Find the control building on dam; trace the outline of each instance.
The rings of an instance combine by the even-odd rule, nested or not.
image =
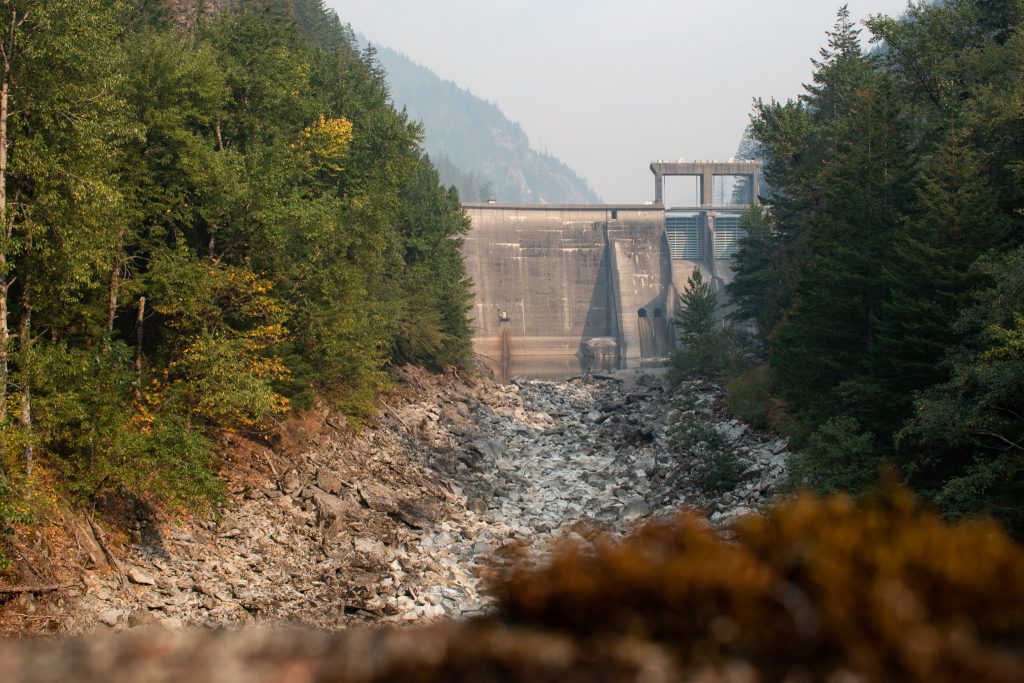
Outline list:
[[[472,223],[463,248],[468,274],[474,283],[473,340],[476,352],[497,362],[513,357],[593,356],[600,362],[633,366],[666,357],[674,346],[675,337],[671,322],[678,306],[678,296],[692,271],[698,267],[717,291],[732,279],[731,259],[744,232],[740,227],[740,214],[759,199],[760,162],[658,162],[650,164],[655,180],[655,197],[652,203],[629,205],[514,205],[491,202],[464,205]],[[668,180],[682,183],[684,192],[665,195]]]

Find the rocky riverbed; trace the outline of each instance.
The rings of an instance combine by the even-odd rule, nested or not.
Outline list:
[[[105,563],[98,549],[89,555],[98,567],[45,606],[24,598],[21,611],[49,610],[56,631],[74,633],[158,624],[168,628],[294,623],[334,629],[367,623],[418,622],[480,614],[489,608],[481,576],[502,547],[530,544],[540,552],[547,543],[600,526],[621,532],[653,515],[668,514],[682,506],[700,508],[714,525],[759,508],[775,491],[784,474],[785,444],[721,416],[719,388],[699,381],[668,391],[654,376],[632,373],[556,382],[518,381],[511,384],[405,369],[399,392],[384,405],[378,422],[356,432],[328,410],[317,410],[286,426],[269,446],[236,438],[227,445],[224,465],[232,500],[216,521],[201,522],[140,514],[123,551]],[[706,468],[709,442],[728,458],[735,473],[727,488],[709,489]]]

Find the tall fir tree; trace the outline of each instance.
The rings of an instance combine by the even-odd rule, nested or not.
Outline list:
[[[800,272],[793,305],[774,336],[771,372],[781,394],[810,427],[838,414],[850,414],[872,429],[873,405],[877,398],[872,391],[870,359],[877,340],[876,320],[886,294],[883,271],[902,213],[909,208],[913,163],[911,147],[897,94],[888,75],[871,69],[870,61],[861,54],[855,35],[841,10],[836,32],[829,36],[835,51],[824,53],[830,61],[818,63],[811,103],[830,154],[820,165],[818,181],[823,192],[817,211],[809,216],[803,228],[806,234],[806,261]]]

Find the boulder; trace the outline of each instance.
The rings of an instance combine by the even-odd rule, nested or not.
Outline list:
[[[485,458],[496,459],[505,453],[506,447],[505,443],[501,440],[493,437],[484,437],[473,441],[469,444],[469,448],[478,453]]]
[[[134,583],[146,586],[152,586],[156,585],[156,580],[149,574],[137,567],[130,567],[127,572],[129,580]]]
[[[321,469],[317,475],[316,483],[317,487],[330,494],[336,494],[340,493],[344,485],[340,476],[329,470],[325,469]]]
[[[324,531],[325,537],[332,538],[337,535],[344,526],[352,519],[360,515],[360,507],[357,502],[349,498],[344,498],[331,494],[316,486],[308,486],[307,491],[311,494],[311,498],[316,515],[317,523]]]
[[[301,482],[296,471],[291,469],[285,476],[282,482],[282,489],[287,494],[293,494],[301,488]]]
[[[108,626],[113,627],[117,626],[121,621],[124,616],[124,612],[122,610],[114,609],[108,609],[100,612],[97,619],[102,623]]]
[[[389,514],[396,513],[399,511],[398,494],[392,489],[381,484],[373,483],[364,483],[359,485],[358,492],[364,503],[372,510]]]

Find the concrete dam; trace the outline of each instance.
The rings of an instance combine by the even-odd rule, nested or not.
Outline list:
[[[718,291],[732,278],[731,258],[744,232],[739,226],[739,214],[756,201],[760,165],[754,162],[655,162],[650,165],[655,177],[655,201],[647,204],[621,205],[513,205],[490,202],[464,205],[472,224],[463,248],[467,271],[474,284],[473,341],[476,352],[503,366],[505,376],[511,358],[564,358],[602,366],[634,366],[664,359],[676,345],[672,323],[687,276],[697,267]],[[665,177],[692,177],[694,188],[684,205],[665,207]]]

